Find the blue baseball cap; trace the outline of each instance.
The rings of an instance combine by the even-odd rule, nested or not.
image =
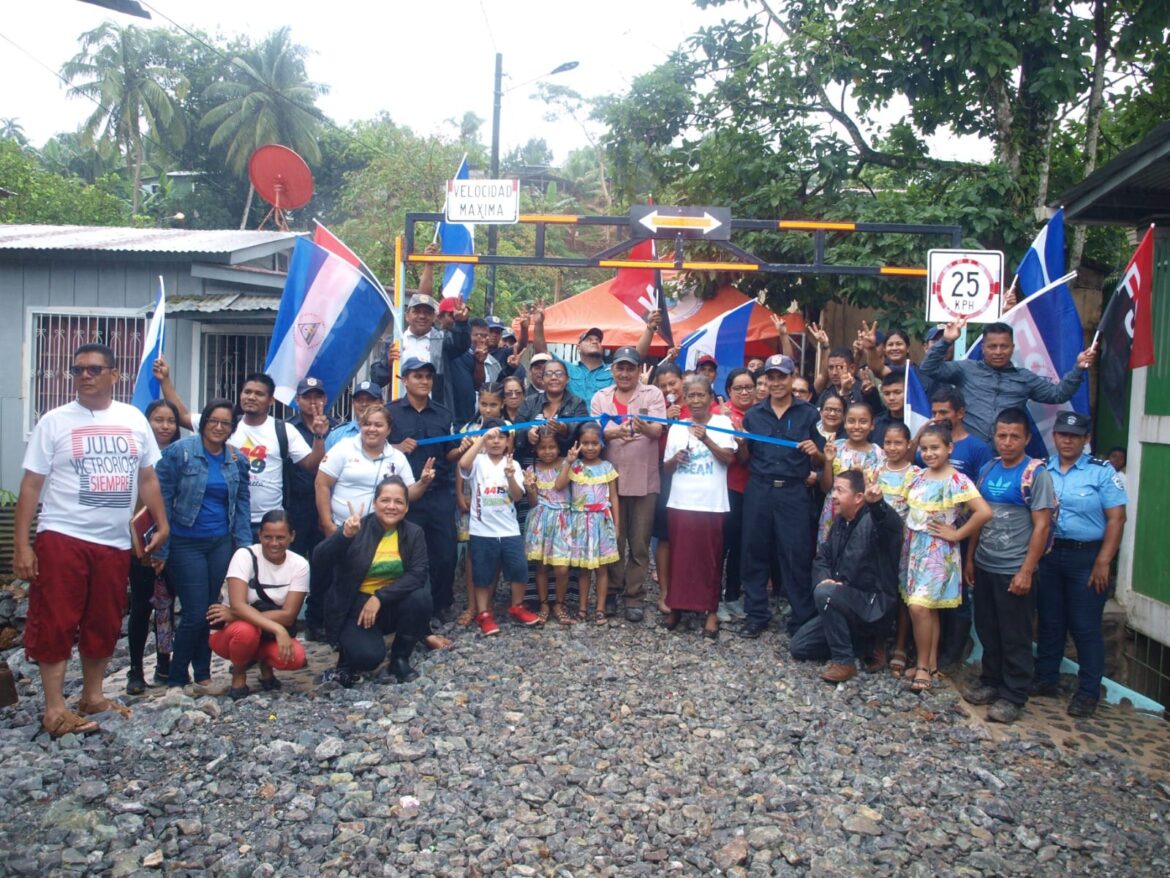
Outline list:
[[[373,381],[365,380],[356,385],[351,396],[356,396],[363,393],[379,399],[383,399],[383,389],[381,385]]]
[[[429,362],[417,357],[409,357],[401,364],[400,371],[400,377],[406,377],[410,372],[428,369],[433,373],[437,372],[435,366]]]
[[[796,369],[794,361],[788,356],[780,354],[776,354],[767,358],[764,365],[764,370],[765,374],[772,371],[778,371],[784,374],[789,375],[795,373]]]

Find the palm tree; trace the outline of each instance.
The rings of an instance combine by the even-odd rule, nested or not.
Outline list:
[[[105,140],[118,145],[133,173],[132,210],[137,214],[141,201],[141,177],[145,156],[143,142],[147,128],[156,141],[161,137],[173,144],[181,144],[186,138],[186,125],[182,114],[176,110],[175,99],[184,95],[188,86],[186,77],[161,61],[166,58],[160,40],[154,33],[131,26],[122,27],[109,21],[80,36],[81,51],[62,67],[62,76],[72,84],[68,94],[90,98],[97,106],[82,128],[86,141]]]
[[[25,132],[21,124],[18,119],[11,117],[0,118],[0,140],[5,140],[9,139],[13,140],[22,148],[28,145],[28,140]]]
[[[235,173],[244,176],[249,158],[254,150],[265,144],[276,143],[289,147],[311,162],[320,161],[321,156],[317,140],[323,115],[314,105],[317,97],[327,92],[327,87],[308,80],[304,64],[308,49],[291,42],[289,27],[283,27],[268,36],[260,45],[232,59],[234,78],[213,84],[206,92],[207,96],[220,102],[204,115],[200,125],[214,129],[209,143],[212,148],[225,147],[228,166]],[[240,227],[244,228],[251,206],[253,192],[250,188]]]

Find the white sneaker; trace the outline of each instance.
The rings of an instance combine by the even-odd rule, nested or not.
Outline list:
[[[718,620],[722,623],[727,623],[731,621],[732,617],[727,604],[723,602],[720,602],[716,614]]]
[[[733,619],[741,619],[746,618],[746,612],[744,611],[742,598],[724,604]]]

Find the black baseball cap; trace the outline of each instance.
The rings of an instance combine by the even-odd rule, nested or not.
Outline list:
[[[1053,429],[1053,433],[1063,433],[1081,436],[1088,435],[1091,429],[1090,416],[1073,411],[1062,411],[1057,414]]]

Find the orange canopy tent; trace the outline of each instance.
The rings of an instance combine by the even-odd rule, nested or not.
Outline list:
[[[577,344],[581,333],[588,328],[596,327],[604,332],[604,347],[611,349],[627,345],[636,345],[643,332],[644,324],[610,293],[611,279],[545,308],[544,334],[547,343]],[[718,316],[744,303],[748,298],[732,285],[725,285],[709,300],[701,301],[687,297],[669,311],[675,344],[680,343],[687,335]],[[777,333],[770,318],[770,310],[756,303],[753,307],[748,330],[745,356],[767,356],[776,352]],[[783,314],[789,334],[803,333],[805,328],[801,314]],[[667,344],[656,334],[651,347],[651,354],[660,355],[666,354]]]

